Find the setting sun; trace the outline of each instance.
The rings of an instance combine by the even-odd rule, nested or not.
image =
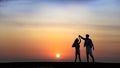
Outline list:
[[[56,55],[56,58],[60,58],[60,54],[58,52]]]

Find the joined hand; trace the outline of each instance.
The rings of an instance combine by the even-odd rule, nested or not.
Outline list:
[[[82,37],[80,35],[77,37]]]

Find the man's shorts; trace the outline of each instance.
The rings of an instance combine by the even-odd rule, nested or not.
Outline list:
[[[92,55],[92,48],[88,47],[86,47],[86,54],[88,54]]]

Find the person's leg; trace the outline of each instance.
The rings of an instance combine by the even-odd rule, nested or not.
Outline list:
[[[90,48],[88,47],[86,47],[86,54],[87,62],[89,62],[89,58]]]
[[[75,63],[77,59],[77,50],[75,53]]]
[[[90,55],[92,59],[93,63],[94,61],[94,57],[92,53]]]
[[[78,52],[79,62],[81,62],[80,50],[80,48],[78,48]]]
[[[92,53],[92,49],[90,49],[90,55],[92,59],[93,63],[94,61],[94,57]]]
[[[81,62],[81,58],[79,53],[79,62]]]
[[[87,62],[89,62],[89,53],[86,53],[87,58]]]

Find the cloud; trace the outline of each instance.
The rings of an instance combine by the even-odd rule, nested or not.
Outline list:
[[[118,8],[119,6],[114,3],[113,4],[113,0],[106,1],[102,0],[97,0],[99,1],[93,0],[74,0],[74,3],[73,0],[39,0],[12,0],[8,2],[7,2],[5,6],[1,7],[0,8],[0,24],[7,25],[25,26],[27,25],[34,26],[41,26],[45,25],[50,26],[54,26],[58,25],[65,26],[67,27],[72,25],[77,26],[83,24],[107,24],[111,22],[111,25],[113,25],[113,22],[117,24],[114,25],[120,24],[118,22],[120,21],[119,19],[120,15],[119,12],[120,10]],[[67,4],[66,4],[62,2],[67,2]],[[84,3],[84,4],[82,3],[83,1]],[[88,3],[89,1],[89,5]],[[81,3],[83,4],[80,4]]]
[[[42,25],[52,25],[50,24],[57,25],[75,23],[74,21],[76,20],[80,20],[78,19],[82,20],[83,18],[88,16],[89,15],[89,11],[88,13],[86,7],[82,6],[84,5],[74,4],[69,4],[65,6],[65,5],[53,3],[49,3],[45,2],[47,3],[32,4],[25,1],[24,3],[24,1],[20,1],[20,2],[9,3],[9,5],[0,8],[2,10],[0,14],[1,15],[0,18],[1,16],[0,20],[3,25],[3,23],[5,24],[18,25],[16,26],[21,25],[19,26],[24,25],[31,25],[35,26],[36,24],[41,26]]]

